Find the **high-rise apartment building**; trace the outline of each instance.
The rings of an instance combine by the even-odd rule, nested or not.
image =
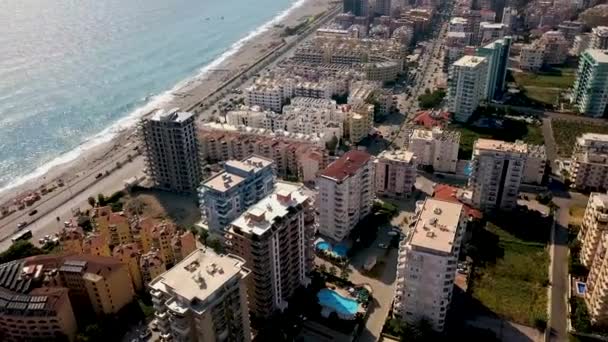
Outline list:
[[[412,152],[406,151],[387,151],[382,152],[375,160],[375,190],[378,195],[396,198],[401,198],[408,197],[412,193],[415,182],[416,182],[417,168],[416,158]]]
[[[126,265],[135,290],[139,291],[143,289],[143,285],[140,266],[139,261],[141,255],[141,251],[138,246],[134,243],[125,244],[114,247],[112,252],[112,256],[117,259],[122,263]]]
[[[472,194],[472,204],[483,210],[503,209],[508,210],[516,207],[519,188],[523,178],[528,152],[527,144],[513,143],[488,139],[478,139],[474,144],[473,154],[471,164],[471,173],[468,184]]]
[[[563,64],[567,57],[569,49],[571,45],[571,41],[568,41],[560,31],[549,31],[544,33],[538,41],[538,47],[544,52],[543,56],[543,60],[544,64],[550,65],[554,65]]]
[[[485,45],[504,37],[507,31],[507,26],[501,23],[487,22],[481,22],[479,29],[479,45]]]
[[[548,161],[547,160],[546,150],[544,145],[538,145],[526,144],[528,149],[522,182],[522,183],[540,185],[543,181]],[[519,141],[518,141],[518,143],[524,143]]]
[[[608,269],[608,259],[606,253],[608,246],[608,195],[601,193],[591,193],[585,212],[579,235],[579,239],[581,243],[580,260],[590,270],[587,279],[587,290],[584,296],[592,323],[602,325],[608,324],[608,274],[605,269]]]
[[[199,190],[199,199],[202,216],[209,229],[217,232],[225,227],[242,213],[250,206],[257,202],[272,191],[275,181],[273,160],[253,155],[241,161],[231,160],[224,162],[224,171],[211,177],[204,182]]]
[[[346,13],[350,12],[356,16],[368,16],[369,4],[368,0],[343,0],[343,12]]]
[[[376,0],[375,2],[374,11],[376,15],[385,16],[390,16],[391,14],[391,0]]]
[[[463,204],[434,199],[427,199],[417,207],[413,229],[404,240],[400,241],[396,279],[396,286],[393,310],[401,319],[408,323],[416,323],[421,319],[427,319],[435,330],[442,331],[445,325],[446,316],[452,297],[452,293],[460,247],[468,219],[464,212]]]
[[[424,129],[414,129],[409,137],[408,146],[408,151],[412,152],[417,157],[416,161],[418,165],[427,166],[432,166],[434,171],[455,173],[458,160],[458,153],[460,142],[460,132],[456,131],[442,129],[439,127],[434,127],[430,130]]]
[[[226,249],[231,253],[241,257],[246,261],[245,266],[253,272],[248,281],[249,307],[252,314],[263,319],[278,309],[282,310],[287,307],[289,299],[299,285],[308,285],[310,280],[307,276],[311,269],[314,258],[313,245],[315,226],[314,205],[310,196],[305,191],[302,185],[295,183],[277,182],[275,191],[251,207],[228,226],[225,238]]]
[[[329,165],[320,175],[317,181],[319,192],[317,203],[319,215],[319,233],[337,241],[343,240],[361,219],[371,212],[374,193],[374,165],[372,156],[364,151],[351,150]]]
[[[598,49],[603,50],[608,49],[608,26],[597,26],[592,29],[591,34],[589,45],[589,48],[594,49]]]
[[[496,100],[501,97],[505,89],[505,82],[509,59],[509,54],[512,38],[508,36],[476,49],[476,55],[487,59],[488,65],[487,79],[486,81],[487,87],[486,98],[490,100]]]
[[[195,192],[201,180],[201,169],[199,161],[199,151],[193,114],[176,110],[169,111],[158,111],[142,120],[139,127],[145,151],[147,176],[153,181],[155,187],[165,190],[181,192]]]
[[[486,95],[488,66],[487,59],[483,57],[473,56],[464,56],[454,63],[450,69],[448,81],[448,107],[449,111],[454,113],[454,119],[459,122],[466,122],[476,109],[481,101],[486,99]]]
[[[522,70],[532,71],[536,71],[541,68],[543,64],[544,54],[544,50],[536,44],[526,44],[521,47],[520,52],[519,61],[519,65]]]
[[[608,189],[608,135],[591,133],[585,133],[576,139],[576,141],[571,158],[571,163],[568,172],[568,178],[573,188],[584,190],[604,190]]]
[[[97,207],[92,209],[92,219],[93,225],[96,229],[103,237],[108,245],[115,246],[122,244],[127,244],[133,242],[133,236],[128,219],[122,212],[113,212],[109,206]]]
[[[571,101],[579,112],[587,116],[596,117],[602,117],[606,115],[606,110],[608,103],[608,54],[606,50],[588,49],[583,52],[580,57],[579,62],[576,79],[573,88]]]
[[[161,338],[176,341],[237,341],[251,341],[251,334],[249,316],[247,306],[247,293],[245,281],[250,274],[249,270],[244,267],[245,261],[233,255],[218,255],[210,250],[198,249],[169,270],[154,279],[148,286],[150,291]]]
[[[167,270],[166,265],[162,258],[159,249],[153,249],[148,252],[141,255],[139,262],[142,276],[142,280],[143,284],[148,284],[154,279]]]

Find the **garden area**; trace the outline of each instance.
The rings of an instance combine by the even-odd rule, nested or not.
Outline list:
[[[573,86],[575,78],[575,70],[571,68],[553,68],[549,70],[541,71],[536,73],[526,72],[518,72],[512,73],[513,80],[518,86],[521,91],[520,97],[516,99],[521,101],[520,105],[545,108],[553,108],[559,104],[561,93],[566,92]]]
[[[436,90],[432,92],[427,88],[424,94],[418,97],[419,105],[420,109],[429,109],[439,107],[443,101],[446,94],[444,90]]]
[[[470,159],[472,154],[473,145],[476,140],[482,138],[502,140],[512,142],[518,140],[522,140],[527,143],[534,144],[543,144],[544,140],[540,125],[532,124],[522,121],[502,117],[497,115],[493,116],[483,115],[483,118],[492,118],[500,120],[502,124],[496,127],[480,126],[472,124],[452,124],[448,127],[461,133],[458,159]]]
[[[507,320],[544,330],[547,323],[547,295],[549,258],[546,245],[549,238],[550,218],[543,217],[540,213],[523,209],[508,213],[497,213],[490,216],[485,228],[482,227],[474,231],[469,252],[474,261],[474,265],[469,290],[475,303],[482,314],[496,315]]]
[[[578,137],[585,133],[591,133],[608,134],[608,125],[590,123],[581,121],[569,120],[557,120],[551,120],[551,123],[554,137],[557,147],[557,152],[559,156],[568,158],[570,157],[577,138]]]

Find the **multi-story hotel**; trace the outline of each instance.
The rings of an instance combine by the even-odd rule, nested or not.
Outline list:
[[[217,232],[225,227],[249,207],[271,192],[274,186],[275,180],[273,169],[274,161],[255,155],[253,155],[241,161],[231,160],[224,163],[224,171],[210,178],[203,183],[199,191],[199,199],[203,220],[209,229]]]
[[[252,274],[248,281],[249,307],[252,314],[260,318],[267,317],[277,309],[283,310],[287,307],[289,299],[299,285],[308,285],[310,280],[307,276],[311,269],[314,257],[312,248],[315,228],[314,205],[311,198],[300,184],[294,183],[277,182],[275,191],[254,205],[230,224],[225,237],[225,244],[228,251],[243,258],[246,262],[245,267],[251,270]]]
[[[470,117],[478,106],[481,101],[486,98],[486,86],[488,67],[487,59],[483,57],[473,56],[464,56],[454,63],[450,69],[448,81],[448,107],[449,111],[454,113],[454,120],[461,122],[466,122]]]
[[[578,189],[587,190],[599,189],[604,190],[608,189],[608,135],[590,133],[586,133],[577,138],[572,154],[568,177],[571,183],[571,187]]]
[[[195,192],[201,180],[201,167],[199,161],[199,151],[193,114],[176,110],[164,112],[159,110],[149,117],[142,119],[139,126],[145,150],[146,164],[146,171],[154,186],[165,190],[181,192]]]
[[[372,156],[363,151],[351,150],[329,165],[320,175],[317,181],[319,192],[317,203],[319,215],[319,233],[339,242],[344,239],[361,219],[371,212],[374,192],[374,165]]]
[[[396,287],[393,307],[394,313],[407,323],[415,323],[422,319],[427,319],[435,330],[442,331],[445,325],[446,314],[450,304],[461,242],[466,230],[467,218],[464,212],[463,204],[434,199],[427,199],[417,206],[415,220],[412,230],[405,239],[400,242],[396,279]]]
[[[580,57],[579,62],[576,79],[573,88],[571,100],[578,112],[587,116],[596,117],[602,117],[606,115],[608,104],[608,54],[606,50],[588,49],[583,52]]]
[[[251,334],[249,316],[247,306],[247,293],[245,281],[250,274],[249,270],[244,267],[245,261],[233,255],[218,255],[210,250],[198,249],[169,270],[157,277],[148,285],[152,298],[161,338],[176,341],[251,341]]]
[[[115,314],[126,305],[133,301],[134,293],[127,267],[114,258],[83,255],[60,256],[56,255],[42,255],[14,261],[0,265],[0,338],[4,341],[63,340],[74,341],[78,324],[75,319],[94,314],[98,316]]]
[[[417,167],[416,158],[412,152],[396,150],[397,151],[383,151],[375,160],[375,190],[378,195],[396,198],[400,198],[409,197],[413,190],[414,185],[416,181]]]
[[[240,132],[202,130],[199,136],[202,158],[211,162],[225,161],[232,159],[241,160],[253,154],[259,155],[275,161],[277,174],[282,178],[295,177],[306,182],[315,180],[318,172],[327,166],[329,156],[324,144],[318,144],[309,140],[277,137]]]
[[[458,153],[460,142],[460,132],[448,130],[444,130],[439,127],[434,127],[430,130],[424,129],[414,129],[410,135],[408,141],[408,150],[416,156],[418,165],[427,166],[432,166],[434,171],[455,173],[458,159]]]
[[[591,320],[593,324],[604,325],[608,323],[608,259],[606,253],[608,249],[608,195],[601,193],[591,193],[585,212],[579,235],[581,246],[580,258],[583,264],[590,270],[586,281],[587,287],[585,298]]]
[[[507,210],[516,208],[519,188],[523,178],[528,152],[527,144],[520,143],[511,143],[497,140],[485,139],[478,139],[474,144],[471,165],[471,173],[468,183],[469,188],[472,192],[472,204],[482,210],[503,209]]]
[[[113,212],[109,206],[97,207],[92,209],[92,221],[95,228],[104,238],[109,246],[116,246],[122,244],[127,244],[133,242],[133,236],[128,219],[123,213]]]

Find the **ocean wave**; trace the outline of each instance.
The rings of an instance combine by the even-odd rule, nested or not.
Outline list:
[[[176,97],[172,94],[185,90],[202,81],[207,73],[211,70],[217,67],[240,50],[249,41],[269,30],[274,25],[285,19],[288,15],[310,0],[296,0],[290,7],[280,12],[273,18],[252,31],[247,35],[231,45],[226,51],[217,58],[203,67],[193,76],[187,78],[177,83],[173,88],[155,96],[147,96],[148,102],[128,114],[97,134],[91,137],[86,139],[77,147],[40,166],[34,171],[11,182],[4,187],[0,188],[0,196],[4,196],[8,190],[22,185],[34,179],[41,177],[52,169],[75,160],[80,157],[83,153],[100,145],[109,142],[117,135],[135,126],[142,116],[156,109],[165,108]]]

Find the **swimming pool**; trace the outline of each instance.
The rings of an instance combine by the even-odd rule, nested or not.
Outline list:
[[[578,281],[576,282],[577,294],[581,295],[585,294],[587,289],[586,287],[586,283],[585,283]]]
[[[334,291],[327,289],[321,289],[317,295],[320,304],[325,307],[329,308],[333,310],[339,315],[354,315],[358,312],[358,308],[359,304],[356,300],[347,298],[340,295]]]
[[[468,162],[464,168],[464,173],[466,176],[470,176],[472,172],[472,167],[470,162]]]
[[[331,249],[331,244],[325,241],[321,241],[316,244],[316,248],[320,250],[326,251]]]
[[[341,257],[346,257],[347,255],[348,247],[344,245],[340,244],[335,246],[334,246],[332,250],[335,254]]]

